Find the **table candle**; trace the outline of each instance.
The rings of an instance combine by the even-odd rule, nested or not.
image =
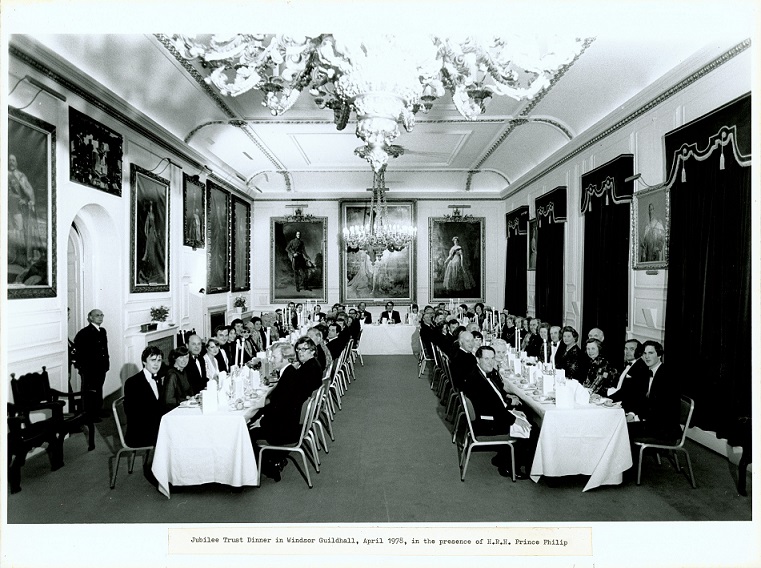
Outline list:
[[[545,339],[543,344],[544,352],[544,362],[545,364],[548,363],[547,350],[547,343]]]

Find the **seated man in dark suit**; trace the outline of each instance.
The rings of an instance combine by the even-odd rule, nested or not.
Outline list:
[[[315,356],[324,374],[325,370],[332,367],[333,357],[324,341],[324,334],[325,330],[324,326],[319,325],[311,327],[307,332],[307,336],[316,344],[316,351]]]
[[[677,440],[680,435],[680,392],[674,377],[662,361],[664,351],[662,345],[655,341],[646,341],[643,345],[643,353],[642,357],[648,369],[648,387],[646,391],[644,400],[637,414],[627,413],[627,424],[631,441],[663,441],[672,442]]]
[[[321,375],[319,365],[314,358],[315,346],[311,339],[303,337],[296,342],[296,349],[289,344],[279,343],[274,345],[272,351],[274,368],[279,370],[280,378],[276,387],[269,395],[265,407],[256,415],[261,417],[260,427],[251,430],[252,441],[264,439],[270,444],[277,445],[291,444],[298,440],[302,426],[300,422],[302,405],[321,384]],[[287,463],[286,459],[273,452],[265,452],[262,473],[276,481],[280,481],[280,473]],[[299,368],[294,366],[298,352]],[[258,457],[258,449],[255,445],[255,452]]]
[[[127,422],[125,437],[125,442],[132,447],[155,446],[158,435],[159,427],[163,411],[163,405],[161,399],[161,387],[158,373],[162,365],[163,355],[160,349],[155,346],[148,346],[143,351],[141,357],[143,369],[136,374],[127,379],[124,385],[124,410]],[[156,484],[155,479],[150,470],[150,460],[146,460],[144,467],[144,474],[151,483]]]
[[[500,387],[502,382],[495,364],[495,351],[489,346],[482,346],[476,352],[477,366],[471,370],[465,383],[464,392],[472,404],[475,414],[472,418],[475,436],[509,435],[511,426],[517,418],[510,412],[514,407],[511,400]],[[528,476],[526,472],[529,467],[532,441],[523,439],[515,439],[516,479],[526,479]],[[499,452],[492,460],[492,464],[498,467],[499,474],[505,477],[511,477],[509,450]],[[531,428],[533,438],[535,429]]]
[[[358,318],[366,324],[372,324],[372,316],[370,312],[366,311],[366,302],[360,302],[357,307],[358,313]]]
[[[459,391],[464,390],[465,384],[478,364],[474,354],[475,348],[475,340],[472,333],[462,328],[457,337],[458,348],[452,351],[450,358],[450,366],[451,377],[454,388]]]
[[[398,311],[394,310],[394,303],[389,301],[385,306],[385,310],[380,316],[379,320],[382,324],[385,319],[388,323],[401,324],[401,317]]]
[[[625,343],[623,370],[618,377],[616,386],[608,389],[607,396],[615,402],[620,401],[625,411],[639,414],[645,401],[650,377],[648,368],[642,358],[643,346],[637,339],[629,339]]]
[[[206,386],[208,379],[206,373],[206,365],[202,353],[203,343],[201,339],[196,333],[188,337],[187,344],[189,355],[188,365],[185,369],[185,373],[194,395],[200,393]]]
[[[343,350],[345,343],[339,336],[340,330],[340,324],[333,322],[328,325],[327,345],[333,359],[337,359]]]

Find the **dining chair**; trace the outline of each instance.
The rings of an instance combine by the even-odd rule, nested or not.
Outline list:
[[[419,361],[419,372],[418,377],[421,377],[425,371],[427,362],[434,362],[433,356],[430,352],[430,348],[427,348],[421,337],[419,337],[420,348]]]
[[[145,465],[151,453],[154,449],[154,446],[131,447],[126,443],[124,434],[126,425],[126,415],[124,411],[124,395],[113,401],[112,406],[112,410],[114,417],[120,443],[122,447],[117,451],[115,455],[111,456],[114,461],[112,474],[110,482],[110,488],[114,490],[120,461],[123,454],[129,454],[128,461],[128,473],[132,475],[136,458],[138,452],[143,452],[143,464]]]
[[[465,394],[461,392],[460,394],[462,406],[464,410],[464,415],[467,425],[460,456],[461,481],[464,481],[471,454],[474,449],[487,449],[491,450],[506,446],[510,448],[511,462],[512,481],[516,482],[515,471],[515,454],[514,445],[515,439],[508,434],[483,436],[479,437],[475,434],[472,421],[475,414],[474,408],[471,402]]]
[[[301,428],[300,435],[297,441],[291,444],[275,445],[269,445],[262,441],[256,441],[259,447],[258,464],[258,471],[259,483],[261,485],[263,456],[264,452],[268,450],[272,450],[293,453],[298,453],[301,457],[304,465],[304,469],[303,473],[310,489],[313,487],[307,461],[308,457],[316,471],[319,471],[319,467],[314,460],[311,449],[309,445],[307,434],[312,426],[315,404],[315,397],[311,396],[306,399],[302,405],[301,414]]]
[[[360,345],[362,330],[360,333],[356,341],[356,345],[352,347],[351,352],[352,358],[355,359],[358,357],[362,366],[364,366],[362,354],[360,350]]]
[[[668,443],[668,441],[663,441],[663,443],[651,442],[640,442],[634,441],[634,445],[640,448],[639,449],[637,479],[637,485],[641,484],[642,461],[645,450],[654,449],[658,452],[660,450],[666,450],[674,456],[674,461],[677,471],[682,471],[677,456],[677,452],[683,452],[686,457],[690,479],[693,489],[696,485],[691,464],[690,456],[688,452],[684,447],[687,433],[689,429],[694,409],[694,401],[690,398],[682,395],[680,403],[680,424],[682,424],[682,433],[677,443]],[[659,464],[661,463],[659,453],[656,453],[656,457]]]
[[[21,467],[25,464],[27,455],[32,449],[42,447],[47,444],[46,450],[50,459],[51,471],[55,471],[63,466],[62,440],[59,435],[60,426],[62,421],[61,412],[61,405],[46,405],[36,408],[22,408],[8,402],[7,407],[7,422],[8,426],[7,443],[8,477],[11,495],[21,491]],[[31,421],[30,412],[44,409],[52,410],[52,415],[46,419]]]

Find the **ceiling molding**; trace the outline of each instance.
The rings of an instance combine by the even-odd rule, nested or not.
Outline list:
[[[665,90],[639,107],[634,111],[605,129],[573,150],[546,166],[537,166],[538,172],[526,180],[522,181],[505,195],[503,199],[508,199],[544,176],[549,172],[555,169],[623,127],[670,98],[729,61],[749,48],[751,44],[750,37],[712,60],[671,87]]]

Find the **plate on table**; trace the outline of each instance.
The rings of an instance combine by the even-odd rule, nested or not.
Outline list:
[[[554,398],[549,396],[543,395],[537,395],[532,398],[541,403],[550,403],[554,402]]]
[[[196,408],[200,407],[200,405],[198,401],[194,400],[188,400],[181,402],[179,406],[182,408]]]
[[[602,404],[602,406],[607,407],[614,407],[618,406],[616,402],[615,404],[612,400],[606,399]]]

